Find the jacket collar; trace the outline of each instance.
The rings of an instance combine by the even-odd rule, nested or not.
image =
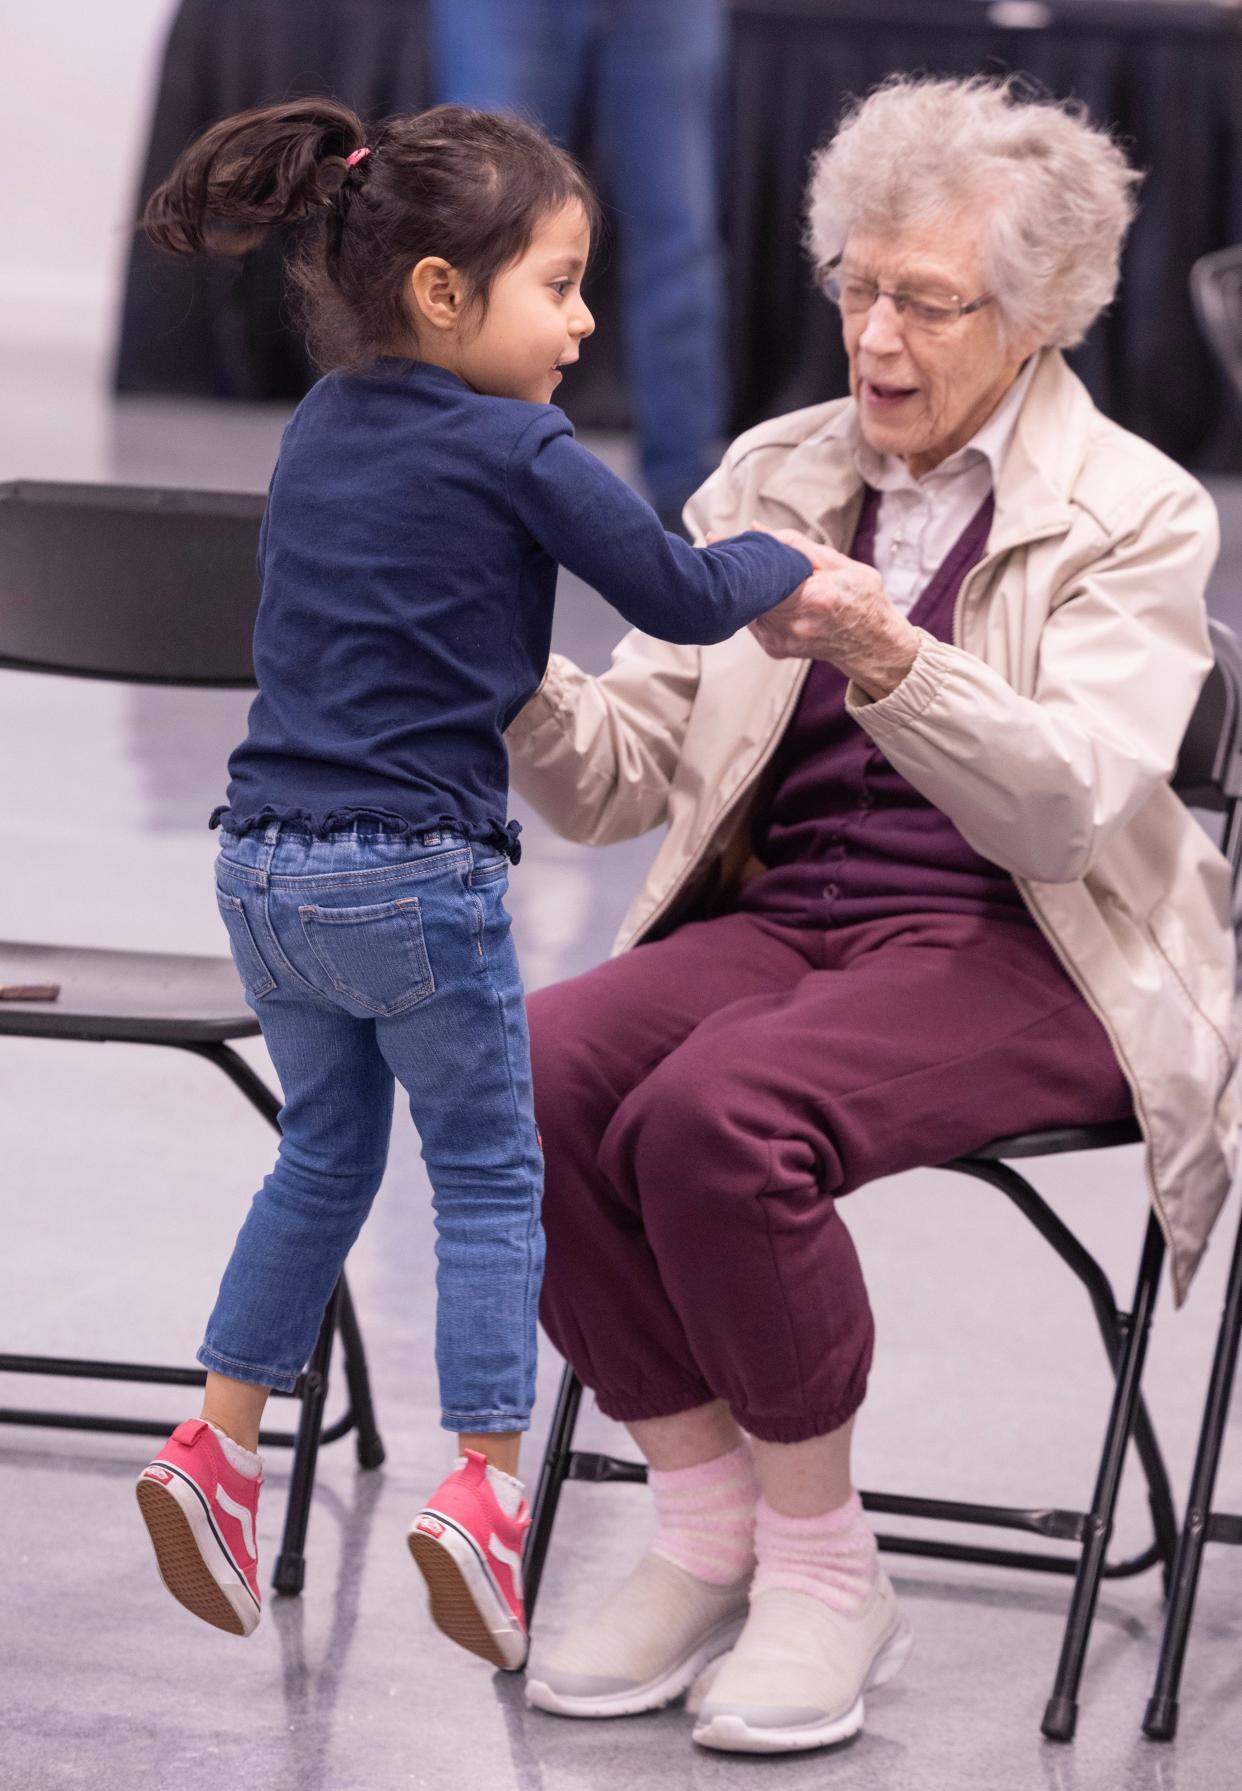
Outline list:
[[[993,554],[1068,531],[1074,514],[1069,498],[1086,453],[1094,407],[1087,392],[1056,349],[1042,350],[1006,453],[995,492],[995,515],[987,552]],[[825,405],[818,427],[784,457],[778,470],[760,488],[759,496],[798,512],[806,528],[839,546],[848,542],[863,489],[848,429],[839,427],[853,408],[852,398]]]
[[[996,490],[996,513],[988,551],[998,553],[1037,539],[1068,532],[1074,515],[1070,498],[1086,456],[1095,407],[1079,378],[1069,370],[1059,350],[1045,349],[1022,408]]]

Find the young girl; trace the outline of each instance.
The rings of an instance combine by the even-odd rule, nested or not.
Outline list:
[[[251,1634],[261,1616],[255,1541],[259,1422],[270,1388],[292,1389],[384,1172],[396,1080],[406,1090],[434,1192],[438,1245],[436,1357],[444,1427],[458,1434],[460,1459],[415,1518],[408,1537],[442,1631],[500,1668],[520,1668],[527,1650],[519,1565],[528,1516],[515,1470],[532,1403],[542,1249],[540,1144],[534,1120],[522,991],[503,900],[519,829],[508,820],[505,733],[546,669],[558,561],[595,586],[633,625],[676,642],[717,642],[791,594],[812,570],[803,554],[757,531],[698,551],[662,530],[652,510],[579,445],[552,396],[594,324],[580,292],[597,206],[579,167],[528,124],[452,106],[386,121],[370,134],[344,105],[314,99],[263,108],[220,122],[189,148],[146,209],[148,234],[173,252],[244,252],[272,224],[310,220],[293,265],[318,353],[334,366],[301,403],[284,435],[261,537],[262,596],[253,646],[258,687],[245,740],[232,756],[216,871],[219,911],[284,1093],[280,1152],[239,1233],[198,1358],[208,1371],[201,1418],[181,1424],[136,1484],[165,1585],[195,1615],[234,1634]]]

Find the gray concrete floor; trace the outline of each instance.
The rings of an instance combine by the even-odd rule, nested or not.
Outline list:
[[[1056,1578],[890,1558],[918,1640],[904,1677],[872,1701],[865,1735],[834,1755],[759,1762],[695,1752],[683,1710],[604,1724],[572,1724],[525,1709],[519,1683],[450,1648],[431,1627],[402,1536],[412,1510],[443,1469],[431,1366],[431,1215],[415,1135],[399,1119],[385,1188],[350,1264],[389,1458],[381,1472],[359,1473],[347,1442],[322,1454],[303,1597],[270,1602],[266,1622],[244,1648],[180,1613],[158,1584],[129,1487],[145,1445],[131,1439],[12,1427],[1,1430],[0,1786],[17,1788],[258,1785],[269,1791],[381,1791],[402,1786],[567,1791],[610,1785],[720,1788],[779,1782],[790,1791],[1220,1791],[1237,1784],[1242,1728],[1242,1554],[1209,1549],[1175,1746],[1153,1746],[1138,1733],[1163,1617],[1156,1576],[1109,1584],[1101,1601],[1073,1748],[1042,1743],[1037,1728],[1057,1655],[1069,1584]],[[228,1085],[195,1060],[152,1050],[6,1040],[0,1058],[0,1187],[7,1245],[0,1262],[3,1349],[190,1362],[236,1223],[271,1157],[271,1134]],[[878,1313],[880,1345],[871,1398],[859,1430],[860,1477],[867,1487],[1020,1504],[1085,1505],[1110,1388],[1086,1304],[1058,1262],[996,1194],[931,1171],[879,1184],[848,1203]],[[0,672],[0,937],[219,952],[205,820],[245,712],[244,696],[138,690]],[[283,414],[174,403],[109,403],[89,363],[0,352],[0,475],[262,488]],[[528,854],[512,883],[515,922],[531,986],[574,973],[600,959],[650,852],[646,842],[594,852],[568,847],[527,816]],[[1184,1493],[1236,1210],[1232,1201],[1187,1309],[1176,1315],[1162,1296],[1149,1360],[1148,1393],[1179,1497]],[[649,1533],[643,1489],[571,1487],[565,1496],[538,1621],[552,1633],[625,1571]],[[1125,1290],[1133,1277],[1145,1205],[1136,1150],[1037,1167],[1035,1179]],[[6,1379],[0,1401],[181,1417],[187,1408],[157,1391]],[[620,629],[595,596],[565,581],[556,645],[598,669]],[[1242,491],[1221,487],[1227,546],[1212,594],[1216,612],[1242,622]],[[287,1460],[273,1453],[259,1531],[270,1562],[283,1509]],[[1221,1476],[1220,1504],[1242,1510],[1242,1428],[1235,1414]],[[545,1348],[528,1470],[533,1473],[560,1365]],[[1120,1547],[1142,1546],[1143,1498],[1132,1475],[1123,1494]],[[624,1436],[592,1413],[583,1427],[587,1445],[622,1451]],[[596,443],[625,468],[625,443]]]

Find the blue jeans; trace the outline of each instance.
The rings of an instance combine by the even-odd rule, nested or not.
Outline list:
[[[587,98],[592,104],[594,130],[616,203],[624,329],[644,482],[657,508],[678,507],[715,467],[725,418],[724,274],[719,228],[718,168],[727,25],[722,0],[434,0],[432,12],[437,98],[489,110],[524,109],[564,144],[574,141]]]
[[[523,990],[505,909],[508,862],[492,848],[444,832],[409,838],[364,825],[319,838],[286,822],[240,837],[223,832],[216,870],[218,899],[236,964],[284,1091],[278,1161],[256,1196],[233,1249],[197,1360],[231,1378],[288,1390],[311,1352],[328,1298],[380,1184],[388,1152],[396,1080],[406,1091],[433,1189],[437,1231],[436,1359],[445,1428],[480,1433],[527,1429],[534,1395],[537,1302],[543,1266],[541,1150],[534,1120]]]

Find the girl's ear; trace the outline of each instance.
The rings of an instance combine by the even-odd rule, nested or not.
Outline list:
[[[448,331],[458,328],[464,311],[466,296],[460,278],[452,266],[442,258],[428,256],[419,261],[410,272],[408,279],[415,324],[420,325],[424,322],[434,329]]]

